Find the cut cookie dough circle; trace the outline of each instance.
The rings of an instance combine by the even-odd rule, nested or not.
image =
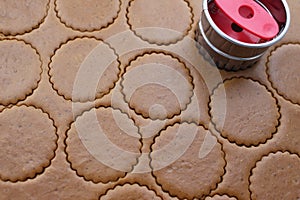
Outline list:
[[[56,10],[57,14],[61,21],[63,23],[67,26],[73,29],[81,31],[93,31],[100,30],[103,28],[107,27],[114,22],[117,17],[120,10],[121,2],[120,0],[90,0],[86,1],[78,0],[56,0],[55,4],[56,6]]]
[[[68,137],[66,141],[67,146],[66,151],[68,155],[68,160],[71,164],[72,168],[76,170],[78,175],[83,176],[87,180],[92,181],[95,183],[107,183],[111,181],[115,181],[124,176],[133,169],[133,166],[137,163],[137,159],[140,155],[140,150],[141,146],[140,139],[140,135],[137,128],[132,120],[125,114],[111,108],[105,108],[101,107],[84,113],[82,116],[78,117],[71,127],[67,134]]]
[[[46,16],[49,5],[49,0],[2,0],[0,3],[0,33],[3,33],[5,35],[14,35],[23,34],[31,31],[39,26],[43,21]]]
[[[215,195],[212,197],[206,197],[205,200],[238,200],[234,197],[230,197],[226,195]]]
[[[50,80],[57,93],[66,99],[76,102],[85,102],[94,100],[102,97],[106,94],[113,88],[115,83],[118,79],[119,69],[118,57],[110,47],[104,42],[91,38],[76,38],[78,39],[71,40],[61,46],[55,53],[51,60],[49,73],[51,77]]]
[[[141,114],[145,118],[149,118],[153,120],[160,120],[169,119],[179,114],[184,110],[190,102],[193,95],[193,80],[188,69],[185,65],[176,58],[162,53],[152,53],[150,54],[145,54],[136,58],[135,60],[131,61],[129,66],[126,67],[126,71],[122,78],[121,84],[122,86],[122,92],[125,98],[125,100],[129,105],[137,114]]]
[[[227,80],[217,88],[215,89],[210,102],[212,119],[221,135],[230,141],[239,145],[254,146],[264,143],[273,136],[273,135],[277,130],[279,123],[280,114],[276,99],[272,95],[266,88],[266,87],[252,80],[243,78],[236,78],[229,80]],[[227,99],[223,99],[225,95]]]
[[[24,181],[30,178],[34,178],[39,173],[43,172],[44,168],[50,165],[50,162],[55,155],[56,143],[57,139],[56,130],[51,119],[44,113],[40,110],[33,107],[22,106],[20,107],[14,107],[7,109],[0,113],[0,144],[1,148],[0,155],[0,176],[1,180],[15,182],[20,181]]]
[[[130,0],[127,16],[127,21],[132,31],[134,31],[137,36],[146,41],[150,43],[166,45],[178,42],[180,40],[186,35],[187,35],[192,26],[193,18],[192,10],[187,2],[183,0]]]
[[[287,153],[278,152],[274,154],[273,153],[265,157],[255,165],[257,166],[252,170],[252,175],[250,178],[250,190],[252,195],[252,199],[262,200],[269,199],[275,200],[290,199],[295,199],[295,200],[300,198],[300,159],[298,155]]]
[[[40,77],[42,71],[40,57],[36,51],[28,44],[22,41],[12,40],[2,40],[0,43],[0,104],[5,105],[14,104],[21,100],[23,100],[29,95],[37,88]]]
[[[143,200],[141,199],[150,200],[163,200],[158,196],[157,196],[155,192],[151,190],[150,191],[147,187],[138,185],[139,184],[129,185],[131,184],[126,184],[122,186],[118,186],[113,189],[109,190],[105,196],[100,197],[100,200],[121,200],[119,199],[126,200]]]
[[[272,85],[277,91],[281,96],[295,104],[300,105],[300,97],[299,88],[300,78],[299,80],[300,74],[300,70],[299,65],[300,59],[299,55],[300,51],[300,44],[287,44],[289,45],[284,45],[280,47],[273,51],[270,57],[267,65],[268,69],[267,71],[269,76],[269,80],[271,81]]]
[[[207,130],[200,126],[193,124],[185,124],[176,124],[162,131],[156,139],[152,147],[152,152],[150,153],[151,161],[151,166],[156,180],[159,185],[172,196],[176,196],[180,199],[187,199],[202,198],[209,194],[211,190],[216,188],[224,173],[225,161],[224,156],[225,156],[221,148],[221,144],[217,142],[217,139]]]

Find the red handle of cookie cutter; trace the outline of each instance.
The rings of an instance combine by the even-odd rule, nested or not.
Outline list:
[[[219,9],[221,9],[226,16],[239,26],[244,29],[256,36],[262,39],[269,40],[274,38],[279,32],[279,27],[277,23],[273,17],[261,6],[253,0],[214,0]]]

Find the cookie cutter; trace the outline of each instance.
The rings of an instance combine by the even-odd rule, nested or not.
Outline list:
[[[284,37],[288,30],[290,23],[290,11],[287,2],[284,0],[203,0],[203,9],[200,21],[197,28],[196,33],[197,46],[199,47],[200,52],[205,58],[209,58],[218,68],[230,71],[235,71],[248,68],[255,64],[264,54],[268,48],[280,41]]]

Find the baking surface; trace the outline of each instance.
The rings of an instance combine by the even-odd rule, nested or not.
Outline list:
[[[10,0],[0,0],[0,200],[51,199],[83,199],[157,199],[258,200],[274,199],[300,200],[300,97],[299,93],[300,77],[300,62],[299,19],[300,1],[288,0],[292,19],[290,29],[282,41],[270,48],[259,62],[250,69],[237,72],[220,71],[214,67],[199,53],[194,40],[196,27],[201,15],[202,2],[198,0],[93,0],[86,1],[58,0]]]

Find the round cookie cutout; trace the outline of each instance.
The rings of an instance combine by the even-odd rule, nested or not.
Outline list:
[[[153,120],[160,120],[169,119],[179,114],[184,110],[190,102],[193,95],[193,80],[188,69],[183,62],[176,58],[163,53],[150,53],[136,57],[125,69],[125,73],[122,77],[121,84],[122,88],[121,91],[125,98],[125,100],[136,113],[141,115],[145,118],[149,118]]]
[[[99,200],[151,200],[161,200],[163,199],[158,196],[157,196],[155,192],[151,190],[150,190],[145,186],[141,186],[137,184],[129,185],[131,184],[126,184],[124,185],[119,185],[112,189],[108,191],[105,195],[100,197]]]
[[[188,33],[192,29],[193,18],[192,9],[187,1],[183,0],[131,0],[128,7],[127,12],[127,22],[130,28],[137,36],[146,41],[152,44],[167,45],[175,43],[183,39]]]
[[[140,141],[140,135],[137,128],[132,120],[125,114],[111,108],[100,107],[86,112],[75,120],[67,134],[66,147],[67,158],[71,165],[72,169],[76,170],[77,174],[87,180],[97,183],[107,183],[112,181],[116,181],[120,178],[125,176],[128,172],[132,171],[134,165],[137,164],[137,160],[140,155],[141,142]]]
[[[21,100],[24,100],[28,95],[32,94],[33,90],[37,88],[40,78],[42,71],[40,57],[36,50],[31,47],[31,45],[25,43],[25,42],[17,40],[0,40],[0,101],[0,105],[6,106],[10,104],[14,104]]]
[[[49,0],[2,0],[0,3],[0,33],[7,35],[14,35],[23,34],[31,31],[39,26],[44,20],[47,15],[47,13],[49,6]]]
[[[299,81],[300,73],[299,63],[300,61],[299,55],[300,51],[300,44],[287,44],[289,45],[284,45],[278,48],[274,51],[272,53],[267,64],[267,72],[272,85],[281,96],[295,104],[300,105]]]
[[[81,31],[93,31],[100,30],[107,27],[114,22],[120,12],[121,0],[90,0],[86,1],[78,0],[55,0],[55,8],[57,15],[62,23],[64,23],[67,27],[71,27],[73,29]]]
[[[230,141],[230,142],[249,147],[265,143],[267,140],[272,138],[274,133],[276,133],[279,122],[280,115],[279,112],[279,106],[277,105],[277,101],[266,87],[255,81],[244,78],[232,78],[234,79],[226,80],[215,89],[212,96],[210,104],[211,109],[210,110],[212,116],[212,120],[215,125],[217,130],[221,133],[221,135]],[[225,95],[227,99],[223,99]]]
[[[226,195],[215,195],[212,197],[207,197],[203,200],[238,200],[234,197],[230,197]]]
[[[213,135],[202,127],[197,125],[184,123],[185,124],[176,124],[167,128],[161,132],[159,136],[155,138],[155,142],[152,146],[152,152],[150,152],[152,172],[158,184],[173,197],[177,197],[180,199],[193,199],[197,198],[201,199],[209,194],[211,190],[215,189],[220,181],[225,171],[225,160],[221,145]]]
[[[110,91],[114,87],[115,83],[118,79],[118,75],[120,71],[119,66],[118,57],[110,47],[105,43],[99,40],[92,38],[75,38],[62,45],[54,54],[51,59],[49,74],[50,74],[50,81],[53,87],[59,95],[64,97],[67,100],[71,100],[74,102],[82,102],[93,101],[102,97]]]
[[[0,113],[0,144],[1,148],[0,155],[0,179],[4,181],[12,181],[10,182],[24,181],[30,178],[34,178],[37,174],[42,173],[44,169],[50,165],[50,161],[55,157],[55,150],[57,146],[56,141],[57,141],[56,128],[55,128],[52,120],[42,111],[33,107],[22,106],[20,107],[13,107],[5,110]]]
[[[250,178],[250,187],[251,195],[252,199],[261,200],[270,199],[275,200],[292,199],[296,200],[300,199],[300,157],[295,154],[291,154],[287,152],[283,153],[278,151],[276,154],[272,153],[267,156],[262,158],[262,160],[257,162],[256,167],[252,171],[252,175]]]

